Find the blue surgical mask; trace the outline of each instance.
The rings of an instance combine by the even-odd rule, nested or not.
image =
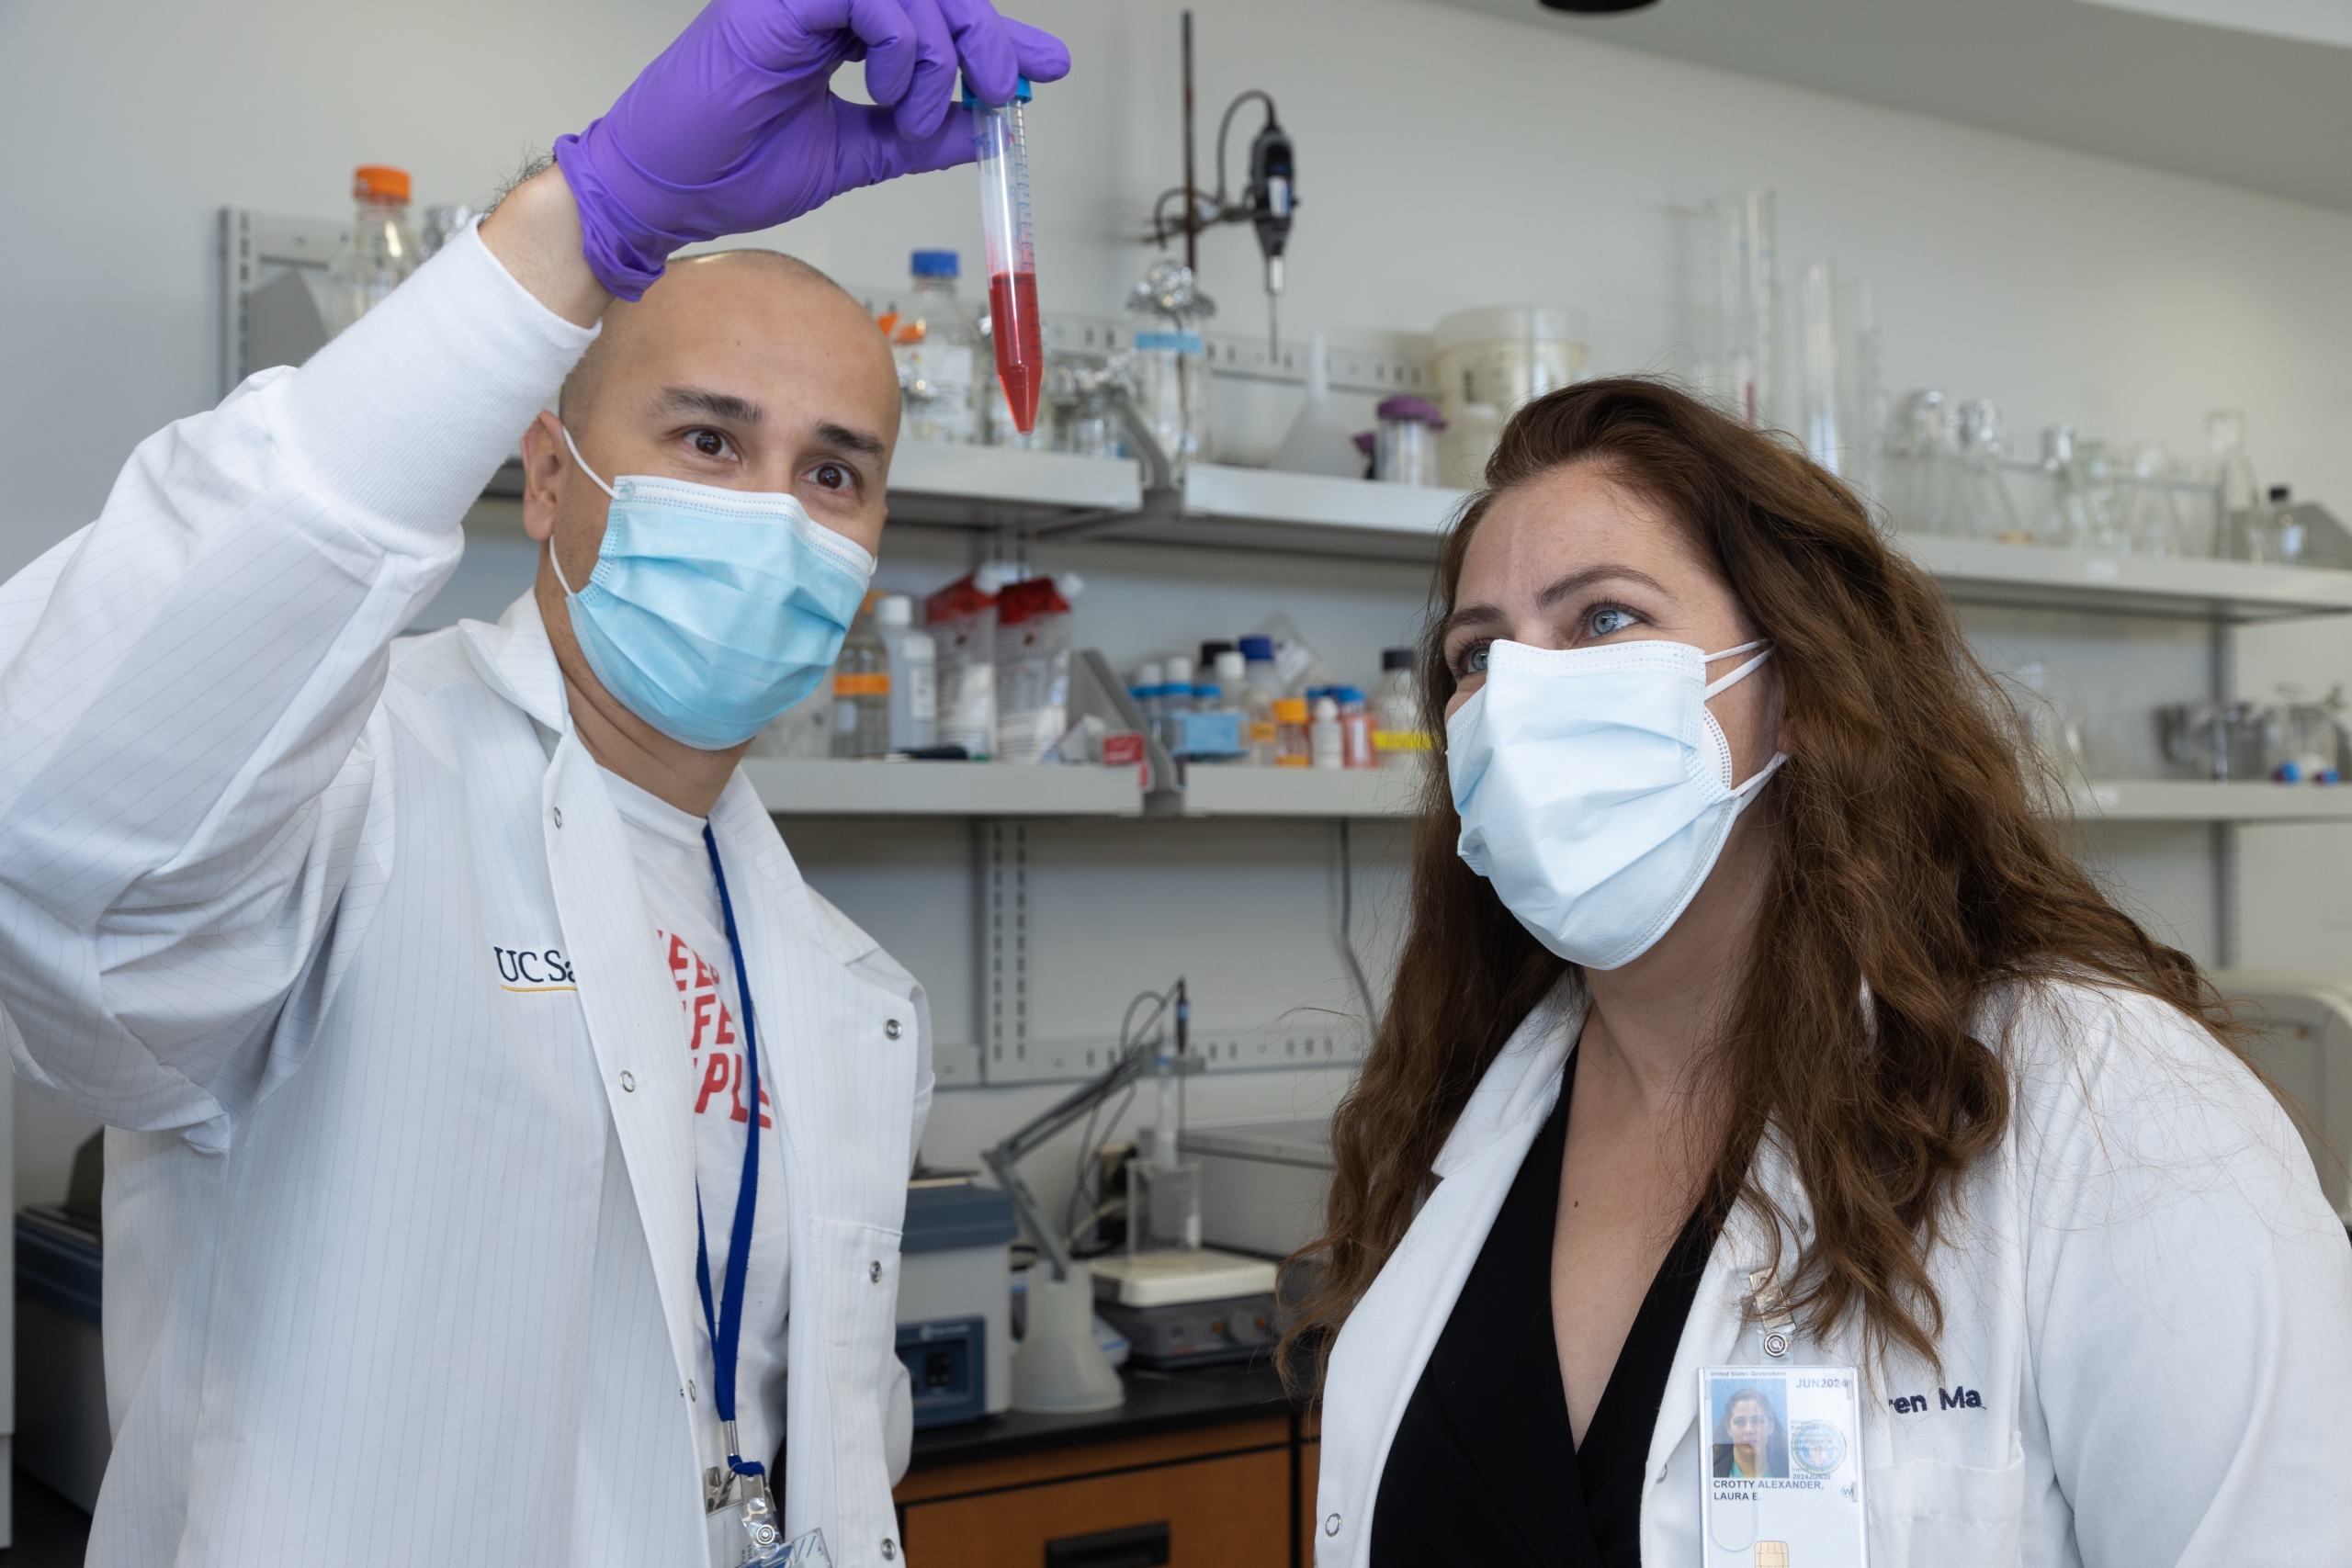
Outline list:
[[[1646,953],[1679,918],[1713,866],[1739,812],[1785,759],[1778,753],[1748,780],[1735,784],[1730,746],[1705,702],[1761,667],[1770,649],[1755,641],[1710,656],[1691,645],[1652,640],[1566,650],[1544,650],[1505,640],[1488,644],[1486,681],[1448,722],[1448,764],[1453,801],[1463,822],[1458,852],[1526,928],[1554,953],[1591,969],[1612,970]],[[1710,685],[1704,674],[1709,662],[1752,651],[1756,656]]]
[[[599,682],[631,711],[670,738],[699,750],[722,750],[740,745],[812,693],[834,661],[871,577],[876,559],[856,543],[815,523],[791,494],[746,492],[657,477],[624,476],[608,485],[588,467],[566,429],[564,438],[581,469],[612,498],[596,564],[583,589],[574,592],[556,560],[577,642]]]

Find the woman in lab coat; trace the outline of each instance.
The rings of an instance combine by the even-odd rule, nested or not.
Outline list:
[[[1790,448],[1659,384],[1609,379],[1557,391],[1516,416],[1442,556],[1422,672],[1427,710],[1446,733],[1416,850],[1411,925],[1377,1044],[1332,1128],[1336,1175],[1295,1351],[1326,1345],[1317,1552],[1324,1566],[1762,1563],[1804,1507],[1807,1564],[1910,1564],[2351,1562],[2352,1251],[2289,1118],[2245,1057],[2240,1032],[2190,958],[2153,940],[2074,863],[2019,764],[2007,710],[1933,585],[1893,554],[1851,491]],[[1750,1487],[1713,1478],[1719,1393],[1768,1383],[1783,1392],[1814,1480]]]

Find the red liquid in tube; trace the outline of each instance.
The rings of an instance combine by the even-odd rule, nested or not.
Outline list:
[[[993,274],[989,283],[990,326],[998,374],[1017,428],[1024,434],[1034,431],[1045,370],[1035,273],[1022,272]]]

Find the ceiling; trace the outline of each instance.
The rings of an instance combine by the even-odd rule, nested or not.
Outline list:
[[[2316,17],[2345,9],[2344,0],[2243,0],[2250,24],[2280,30],[2240,31],[2178,17],[2226,10],[2212,0],[1668,0],[1626,15],[1572,16],[1544,10],[1535,0],[1445,0],[1452,4],[1638,49],[2352,211],[2352,49],[2280,35],[2348,36],[2342,26],[2296,27],[2293,13],[2307,8]]]

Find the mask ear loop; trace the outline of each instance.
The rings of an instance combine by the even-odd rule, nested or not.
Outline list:
[[[1759,649],[1756,656],[1736,669],[1705,686],[1702,692],[1702,699],[1711,699],[1742,680],[1770,660],[1772,651],[1768,639],[1758,639],[1702,657],[1705,663],[1711,663],[1743,653]]]
[[[579,452],[571,432],[560,420],[559,427],[574,461],[581,470],[613,500],[618,500],[616,491],[594,471]],[[559,553],[555,549],[550,538],[548,548],[549,558],[567,597],[577,597],[576,591],[571,589],[561,569]]]

